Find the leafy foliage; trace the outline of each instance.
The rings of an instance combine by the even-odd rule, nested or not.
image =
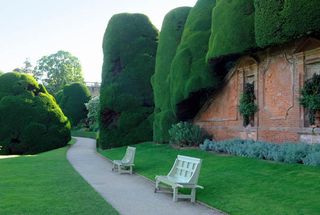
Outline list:
[[[254,24],[254,7],[253,0],[233,0],[229,1],[223,0],[217,0],[216,5],[213,9],[212,14],[212,19],[211,34],[209,42],[209,49],[207,55],[207,60],[211,60],[216,58],[220,58],[224,56],[234,54],[238,54],[256,47],[255,39]]]
[[[170,138],[170,142],[171,144],[175,144],[181,146],[196,146],[203,142],[203,136],[200,127],[191,123],[185,122],[179,122],[179,123],[172,125],[172,126],[169,131]]]
[[[38,79],[43,80],[44,84],[49,91],[50,92],[55,93],[62,89],[65,85],[70,84],[74,82],[78,82],[83,83],[84,81],[81,66],[78,58],[65,51],[59,51],[55,53],[48,56],[43,57],[38,61],[33,73],[37,80]]]
[[[320,5],[320,1],[316,0],[310,0],[306,1],[298,0],[254,0],[255,10],[255,25],[256,39],[257,43],[260,47],[264,47],[272,45],[281,44],[307,35],[320,33],[320,15],[319,11]]]
[[[100,98],[101,97],[97,96],[90,99],[88,103],[85,103],[86,108],[88,112],[87,117],[90,131],[96,131],[99,129],[99,125],[98,120],[100,109]]]
[[[102,77],[100,108],[100,126],[99,147],[104,148],[132,144],[152,139],[152,127],[154,103],[153,102],[153,96],[150,79],[154,72],[158,32],[145,15],[139,14],[130,14],[125,13],[115,15],[110,19],[104,36],[103,45],[104,59]]]
[[[31,76],[20,73],[7,73],[0,76],[0,138],[1,154],[33,154],[65,146],[70,139],[70,123],[56,103],[54,98],[49,94],[43,86],[38,84]]]
[[[251,117],[257,112],[258,108],[254,101],[256,99],[254,91],[254,85],[247,82],[244,88],[244,91],[240,98],[239,112],[243,117],[243,125],[246,126],[250,123],[250,117]]]
[[[65,115],[68,117],[72,125],[72,126],[76,126],[80,121],[85,119],[87,116],[88,111],[87,110],[85,104],[89,101],[91,97],[89,89],[83,84],[81,83],[74,83],[69,85],[64,86],[62,93],[63,94],[58,96],[60,97],[58,102]]]
[[[168,92],[170,85],[169,78],[172,61],[176,53],[177,48],[180,42],[185,23],[188,15],[190,11],[190,7],[181,7],[173,10],[168,13],[163,20],[161,32],[159,39],[159,43],[157,51],[155,67],[155,72],[152,78],[152,85],[154,94],[155,112],[153,126],[153,140],[157,142],[168,142],[169,138],[169,134],[168,131],[171,125],[176,122],[176,119],[174,113],[171,109],[170,96]]]
[[[318,74],[314,74],[312,78],[306,81],[301,91],[300,104],[309,111],[309,118],[310,124],[314,124],[315,122],[315,113],[320,110],[320,75]]]

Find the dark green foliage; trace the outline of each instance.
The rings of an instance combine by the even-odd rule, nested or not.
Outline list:
[[[209,49],[207,55],[207,60],[210,60],[228,55],[234,54],[238,54],[256,47],[255,39],[254,22],[254,7],[253,0],[216,0],[216,5],[212,12],[212,24],[211,31],[212,33],[209,42]]]
[[[312,126],[315,122],[315,115],[316,111],[320,111],[320,75],[318,74],[314,74],[312,78],[306,81],[301,91],[300,104],[309,111],[309,121]]]
[[[170,96],[172,109],[176,114],[178,110],[176,106],[181,102],[189,97],[190,93],[199,91],[201,89],[215,86],[216,82],[215,77],[208,64],[207,65],[205,59],[208,49],[208,43],[211,32],[211,14],[212,10],[215,5],[215,0],[198,0],[195,6],[191,10],[188,16],[183,33],[182,38],[172,63],[170,74]]]
[[[162,26],[156,58],[155,73],[152,78],[152,85],[154,93],[155,113],[154,117],[155,117],[153,125],[153,140],[157,142],[165,142],[169,140],[169,136],[168,131],[171,125],[176,122],[175,116],[171,108],[169,91],[170,85],[168,76],[169,77],[172,61],[176,53],[177,48],[180,42],[185,23],[191,7],[181,7],[175,9],[171,11],[165,16]]]
[[[185,122],[179,122],[179,123],[172,125],[172,126],[169,131],[170,138],[170,142],[171,144],[175,144],[181,146],[197,146],[201,143],[202,143],[204,139],[202,133],[202,132],[200,127],[191,123]]]
[[[72,126],[76,126],[79,122],[87,117],[88,112],[85,105],[90,99],[91,97],[89,89],[83,84],[81,83],[75,83],[68,85],[64,86],[62,94],[60,93],[56,96],[59,104],[61,108],[64,113],[69,119],[72,125]]]
[[[257,43],[260,47],[264,47],[272,45],[281,44],[306,35],[315,34],[320,34],[320,1],[318,0],[254,0],[255,10],[255,23],[256,39]]]
[[[48,94],[44,87],[36,82],[34,78],[28,75],[19,73],[7,73],[0,76],[0,145],[1,147],[0,154],[33,154],[65,146],[70,139],[70,124],[57,104],[52,96]]]
[[[258,110],[258,108],[256,104],[255,103],[255,99],[256,99],[254,91],[254,85],[247,82],[244,88],[244,91],[240,98],[239,111],[240,113],[243,117],[243,125],[246,126],[250,123],[250,118],[254,116],[255,112],[259,111]]]
[[[152,139],[152,127],[154,103],[153,102],[153,96],[150,79],[154,72],[158,32],[145,15],[139,14],[128,14],[127,13],[114,15],[110,20],[104,36],[103,44],[104,60],[103,64],[102,81],[100,96],[100,126],[99,147],[106,148],[137,143],[143,141]]]

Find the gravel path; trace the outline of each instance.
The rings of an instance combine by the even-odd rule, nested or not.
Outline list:
[[[111,162],[100,156],[96,153],[95,140],[84,138],[77,138],[77,143],[71,146],[67,154],[67,158],[72,165],[89,184],[99,193],[122,215],[204,215],[222,215],[223,213],[210,209],[197,203],[193,204],[188,201],[184,201],[172,202],[172,195],[163,193],[154,193],[154,185],[153,183],[138,175],[120,174],[113,172]]]

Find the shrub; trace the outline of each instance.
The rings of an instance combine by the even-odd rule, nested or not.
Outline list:
[[[255,31],[257,44],[261,47],[280,44],[311,34],[320,34],[320,15],[319,11],[320,5],[320,0],[306,0],[308,1],[300,0],[254,0],[255,10]]]
[[[239,54],[251,49],[256,48],[254,26],[254,7],[253,0],[234,0],[230,1],[222,0],[217,0],[216,5],[213,9],[212,13],[212,17],[211,34],[209,42],[209,49],[207,55],[207,61],[229,55]]]
[[[188,15],[190,11],[190,7],[181,7],[173,10],[168,13],[165,17],[163,21],[162,26],[161,33],[159,37],[159,43],[156,56],[155,72],[151,80],[154,95],[155,111],[155,119],[153,125],[153,140],[156,142],[169,142],[169,135],[168,131],[173,123],[176,123],[176,117],[174,113],[171,109],[170,96],[169,90],[170,86],[169,78],[172,61],[176,53],[177,48],[180,42],[185,23]]]
[[[89,100],[89,102],[84,104],[86,107],[88,112],[87,117],[89,128],[92,131],[97,131],[99,128],[98,118],[99,114],[100,102],[100,98],[101,97],[97,96]]]
[[[250,123],[250,118],[252,118],[257,111],[258,109],[257,105],[255,104],[255,100],[256,98],[254,92],[254,85],[249,83],[246,83],[243,94],[241,95],[239,105],[239,111],[240,113],[243,117],[243,125],[246,126]]]
[[[172,125],[172,126],[169,131],[170,139],[170,143],[182,146],[196,146],[200,144],[203,140],[203,136],[200,127],[191,123],[185,122],[179,122],[179,123]]]
[[[28,75],[20,73],[7,73],[0,76],[0,145],[1,147],[0,154],[33,154],[65,146],[71,138],[70,133],[70,124],[53,97],[48,93],[44,87],[36,82],[34,78]]]
[[[84,84],[80,83],[72,83],[74,84],[67,85],[63,87],[63,91],[61,96],[59,99],[59,104],[64,113],[69,119],[71,122],[72,126],[76,126],[80,121],[85,119],[87,116],[88,111],[87,110],[85,106],[85,102],[86,104],[90,99],[90,92],[89,90]]]
[[[318,153],[320,152],[320,145],[310,145],[302,143],[291,143],[277,144],[265,142],[249,140],[234,139],[230,140],[221,141],[217,142],[206,139],[203,144],[200,145],[200,150],[213,151],[220,153],[226,153],[235,155],[239,156],[255,158],[262,159],[271,160],[279,162],[294,163],[303,163],[307,165],[316,165],[320,164],[320,158]]]
[[[309,111],[309,121],[311,125],[315,124],[315,113],[320,110],[320,75],[318,74],[314,74],[312,78],[306,81],[302,89],[301,90],[300,104]]]
[[[104,58],[102,72],[102,81],[100,95],[100,107],[99,122],[100,126],[99,147],[103,149],[113,147],[134,144],[152,139],[152,126],[154,106],[152,89],[150,79],[154,72],[158,33],[157,29],[152,25],[149,19],[145,15],[139,14],[130,14],[124,13],[115,15],[111,18],[106,29],[103,41],[103,48]]]
[[[303,163],[306,165],[315,166],[320,166],[320,152],[318,151],[319,152],[314,152],[309,154],[303,159]]]

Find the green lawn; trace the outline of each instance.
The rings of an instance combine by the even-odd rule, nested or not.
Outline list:
[[[96,139],[97,133],[97,132],[84,131],[80,130],[72,130],[71,133],[72,136],[77,137],[83,137]]]
[[[67,147],[33,156],[23,156],[15,158],[0,159],[0,215],[18,215],[70,214],[74,214],[78,215],[83,214],[93,215],[100,214],[118,214],[111,206],[107,204],[103,198],[91,188],[73,168],[66,159],[66,155]]]
[[[178,154],[198,157],[203,159],[203,163],[199,180],[199,184],[204,186],[205,190],[198,190],[197,195],[197,199],[214,207],[231,214],[256,215],[315,215],[320,214],[320,168],[314,167],[309,167],[297,164],[285,164],[247,158],[222,155],[215,154],[194,149],[184,149],[180,150],[174,149],[167,145],[158,145],[150,143],[144,143],[135,145],[137,147],[135,165],[135,171],[153,180],[156,175],[167,174],[171,167],[175,158]],[[125,147],[100,152],[105,156],[112,159],[120,159],[123,155],[125,151]]]

